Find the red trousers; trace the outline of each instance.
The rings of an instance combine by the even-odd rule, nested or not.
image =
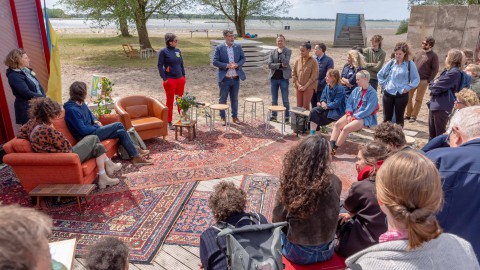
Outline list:
[[[185,77],[180,77],[182,78],[168,78],[165,82],[164,80],[163,85],[166,95],[166,105],[168,108],[168,122],[172,122],[173,114],[173,107],[175,96],[175,95],[182,96],[183,96],[184,92],[185,83],[186,83]],[[180,109],[177,105],[177,109],[180,114]]]

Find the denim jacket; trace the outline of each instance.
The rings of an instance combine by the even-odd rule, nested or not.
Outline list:
[[[362,97],[362,88],[358,87],[353,90],[347,101],[346,108],[346,112],[350,111],[356,119],[363,119],[365,125],[363,126],[372,127],[377,125],[377,118],[376,114],[372,115],[376,109],[378,104],[378,100],[377,93],[370,84],[363,99],[361,107],[358,110],[357,107]]]
[[[333,89],[327,84],[324,89],[321,95],[320,102],[326,102],[328,111],[327,116],[328,118],[336,120],[340,119],[344,115],[346,106],[345,93],[345,89],[343,85],[337,84]]]
[[[379,83],[385,91],[392,95],[396,95],[398,93],[403,93],[404,90],[410,91],[412,89],[416,88],[420,82],[419,74],[415,64],[411,61],[405,61],[398,65],[395,61],[395,59],[392,59],[380,70],[377,76]],[[410,62],[410,82],[408,78],[409,74],[408,67]]]

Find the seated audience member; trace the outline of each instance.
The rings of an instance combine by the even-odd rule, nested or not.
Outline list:
[[[349,212],[339,214],[339,226],[337,230],[337,238],[335,250],[339,255],[346,257],[350,256],[359,251],[378,243],[379,236],[387,231],[387,226],[385,220],[385,214],[381,211],[377,201],[375,187],[375,176],[382,163],[387,157],[389,152],[386,145],[380,142],[372,141],[360,147],[357,157],[356,168],[358,174],[357,178],[358,182],[353,183],[343,204],[344,208]]]
[[[343,145],[349,133],[362,129],[364,126],[371,127],[377,125],[377,120],[376,113],[378,109],[378,98],[375,90],[369,84],[370,76],[367,70],[362,70],[357,73],[356,78],[358,85],[348,98],[346,105],[346,113],[335,124],[330,139],[332,155],[335,155],[337,148]]]
[[[9,206],[0,206],[0,237],[0,269],[21,270],[39,270],[52,269],[52,261],[48,243],[48,238],[50,237],[52,228],[52,219],[40,211],[34,209],[11,205]]]
[[[476,93],[469,89],[464,88],[463,90],[455,94],[456,98],[454,105],[454,109],[450,117],[452,117],[457,111],[466,107],[480,105],[479,99]],[[434,149],[445,147],[449,147],[448,140],[448,134],[442,134],[430,140],[422,149],[423,152],[428,152]]]
[[[311,264],[328,260],[334,255],[334,238],[338,219],[341,188],[342,184],[340,180],[332,171],[329,142],[324,138],[316,134],[303,139],[300,143],[289,150],[285,156],[283,163],[283,168],[280,178],[280,186],[276,196],[276,203],[273,211],[272,222],[279,222],[287,221],[288,225],[283,230],[281,234],[282,250],[284,257],[293,263],[302,265]]]
[[[150,161],[146,160],[143,156],[147,155],[150,151],[144,150],[134,145],[129,135],[125,129],[122,123],[118,122],[103,126],[96,118],[85,103],[87,92],[86,83],[75,81],[70,87],[70,99],[64,104],[65,114],[65,120],[68,128],[76,140],[79,141],[87,135],[97,135],[101,142],[102,140],[118,138],[120,145],[122,145],[132,158],[133,156],[132,163],[136,165],[149,165],[154,164]]]
[[[480,98],[480,65],[470,64],[465,68],[465,72],[469,75],[470,75],[472,79],[471,83],[470,88],[471,89],[476,92],[476,93]]]
[[[435,215],[442,207],[443,197],[441,177],[434,165],[427,157],[415,151],[401,151],[386,159],[378,172],[376,178],[376,189],[378,204],[387,217],[388,231],[379,237],[379,244],[372,246],[353,255],[346,260],[347,269],[367,269],[371,270],[398,269],[480,269],[477,259],[469,242],[455,235],[448,233],[443,233]],[[476,223],[471,220],[463,221],[463,226],[470,224],[476,228]]]
[[[391,154],[404,149],[410,149],[406,142],[405,135],[401,126],[392,122],[383,122],[376,127],[374,133],[374,141],[378,141],[386,144],[390,154]]]
[[[445,198],[445,202],[442,210],[438,215],[439,222],[445,232],[452,233],[464,238],[471,243],[478,257],[480,254],[480,235],[478,232],[478,224],[480,224],[480,213],[477,208],[480,204],[480,165],[479,161],[480,145],[480,106],[473,106],[459,110],[452,118],[450,122],[448,131],[450,148],[441,148],[430,151],[426,154],[436,165],[443,179],[443,189]]]
[[[129,253],[129,248],[124,242],[117,238],[113,237],[107,237],[103,238],[93,245],[89,247],[89,251],[86,258],[87,268],[89,270],[129,270],[129,263],[128,259]]]
[[[347,64],[345,64],[342,70],[341,74],[341,78],[339,82],[341,85],[345,86],[346,97],[348,98],[352,92],[357,86],[356,74],[361,70],[365,68],[366,64],[364,56],[357,50],[349,50],[348,55]]]
[[[333,69],[329,69],[326,74],[326,80],[327,84],[323,90],[321,95],[320,102],[317,103],[317,107],[315,107],[311,110],[309,118],[310,120],[310,134],[314,135],[318,126],[322,127],[336,121],[344,114],[345,110],[345,92],[344,87],[339,84],[340,75],[338,70]]]
[[[110,178],[114,172],[120,170],[123,166],[119,163],[114,163],[106,156],[106,150],[96,135],[89,135],[85,137],[72,146],[63,133],[55,129],[52,123],[61,113],[61,108],[59,104],[49,98],[37,98],[30,101],[30,107],[29,111],[30,119],[26,124],[21,127],[18,133],[17,138],[30,141],[33,151],[41,153],[74,153],[78,155],[81,163],[91,158],[95,158],[98,170],[98,182],[99,188],[104,189],[107,185],[112,186],[119,183],[119,179],[115,178]]]
[[[245,212],[246,204],[246,195],[245,191],[237,187],[231,182],[223,181],[214,186],[214,190],[208,201],[208,205],[212,212],[217,223],[215,226],[220,227],[219,223],[225,222],[233,226],[241,227],[250,224],[250,222],[245,220],[237,224],[240,219],[249,215]],[[200,237],[200,251],[201,269],[210,270],[223,270],[227,269],[227,260],[225,256],[224,251],[219,248],[217,244],[216,238],[219,232],[216,228],[210,227],[202,233]],[[219,239],[222,249],[226,249],[226,242],[224,237]],[[263,215],[259,214],[261,223],[264,224],[269,223]]]

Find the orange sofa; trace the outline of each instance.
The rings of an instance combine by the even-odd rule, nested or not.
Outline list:
[[[115,110],[124,126],[127,130],[133,126],[142,139],[145,140],[161,136],[165,139],[168,134],[168,108],[158,100],[145,96],[135,95],[120,98],[115,104]]]
[[[95,180],[98,172],[96,165],[95,159],[93,158],[81,163],[77,154],[73,153],[37,153],[33,152],[30,142],[27,140],[14,138],[2,146],[7,153],[4,157],[3,161],[12,167],[15,173],[20,180],[22,185],[28,193],[37,186],[41,184],[90,184]],[[63,113],[54,123],[54,127],[59,131],[62,132],[71,143],[75,145],[76,141],[67,128]],[[107,156],[112,157],[117,151],[117,143],[118,139],[109,139],[102,142],[107,151]]]

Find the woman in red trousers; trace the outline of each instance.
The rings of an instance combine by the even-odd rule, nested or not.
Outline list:
[[[183,96],[185,83],[185,72],[182,55],[180,51],[177,47],[177,36],[172,33],[165,33],[165,39],[166,47],[162,49],[159,53],[157,66],[161,77],[163,81],[163,86],[165,90],[167,101],[166,101],[168,109],[168,121],[169,129],[173,130],[174,128],[172,124],[173,107],[175,95],[179,96]],[[180,110],[178,107],[177,109],[180,114]]]

